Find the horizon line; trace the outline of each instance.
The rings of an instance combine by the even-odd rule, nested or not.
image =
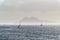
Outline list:
[[[40,24],[45,25],[60,25],[60,23],[0,23],[0,25],[21,25],[19,24],[24,25],[42,25]]]

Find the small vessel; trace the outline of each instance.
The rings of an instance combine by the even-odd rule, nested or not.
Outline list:
[[[18,27],[19,29],[21,25],[19,23]]]
[[[39,25],[42,26],[43,26],[43,24]]]

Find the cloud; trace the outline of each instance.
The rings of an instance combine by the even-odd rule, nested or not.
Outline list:
[[[60,6],[57,1],[54,1],[54,2],[51,0],[51,1],[49,1],[47,0],[47,1],[43,1],[43,0],[5,0],[5,1],[0,1],[0,3],[1,5],[0,5],[0,20],[2,20],[0,21],[1,22],[1,21],[4,22],[5,21],[5,22],[9,22],[9,21],[15,22],[18,21],[20,19],[20,17],[28,16],[29,15],[29,16],[35,16],[42,19],[45,20],[45,19],[52,20],[54,21],[56,19],[58,20],[59,19],[60,20],[60,18],[59,17],[60,17],[60,15],[59,14],[57,14],[57,12],[56,11],[60,10]],[[54,11],[54,13],[50,12],[44,14],[44,13],[43,14],[40,11]],[[38,13],[37,11],[39,11]],[[52,14],[50,15],[50,14]],[[51,16],[51,15],[53,15]],[[19,12],[18,11],[19,11]],[[55,16],[54,15],[55,15]],[[59,16],[58,15],[59,15]],[[54,16],[54,17],[53,17]],[[56,18],[57,17],[57,18]]]
[[[1,6],[4,2],[4,0],[0,0],[0,4]]]
[[[28,11],[26,12],[33,11],[42,11],[47,10],[45,11],[50,10],[48,11],[53,10],[60,10],[59,7],[60,9],[60,7],[56,1],[57,0],[6,0],[3,2],[4,1],[0,1],[1,3],[0,4],[2,3],[2,5],[0,5],[0,10],[1,11],[25,11],[23,12]],[[53,1],[54,1],[54,2],[53,3]]]

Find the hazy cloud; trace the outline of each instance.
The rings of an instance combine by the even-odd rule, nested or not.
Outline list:
[[[9,21],[15,22],[18,21],[21,17],[24,17],[24,16],[34,16],[36,17],[44,20],[53,20],[54,21],[55,19],[60,21],[60,18],[59,17],[60,17],[60,14],[59,13],[60,12],[60,0],[0,0],[0,22],[9,22]],[[43,13],[43,14],[41,12],[43,12],[46,11],[47,13]],[[47,12],[47,11],[52,11],[52,12]],[[59,11],[58,13],[56,11]],[[38,12],[37,11],[38,11]],[[54,11],[54,12],[53,11]]]
[[[0,10],[5,11],[36,11],[34,10],[39,11],[41,11],[44,10],[42,11],[47,10],[59,10],[59,6],[60,7],[57,1],[58,0],[1,0],[0,3]]]

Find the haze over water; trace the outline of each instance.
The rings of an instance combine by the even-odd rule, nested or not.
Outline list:
[[[0,40],[60,40],[60,0],[0,0]]]
[[[46,20],[58,23],[60,22],[60,0],[0,0],[0,23],[18,23],[20,19],[21,21],[21,19],[26,16],[30,16],[37,17],[37,18],[42,20]]]

